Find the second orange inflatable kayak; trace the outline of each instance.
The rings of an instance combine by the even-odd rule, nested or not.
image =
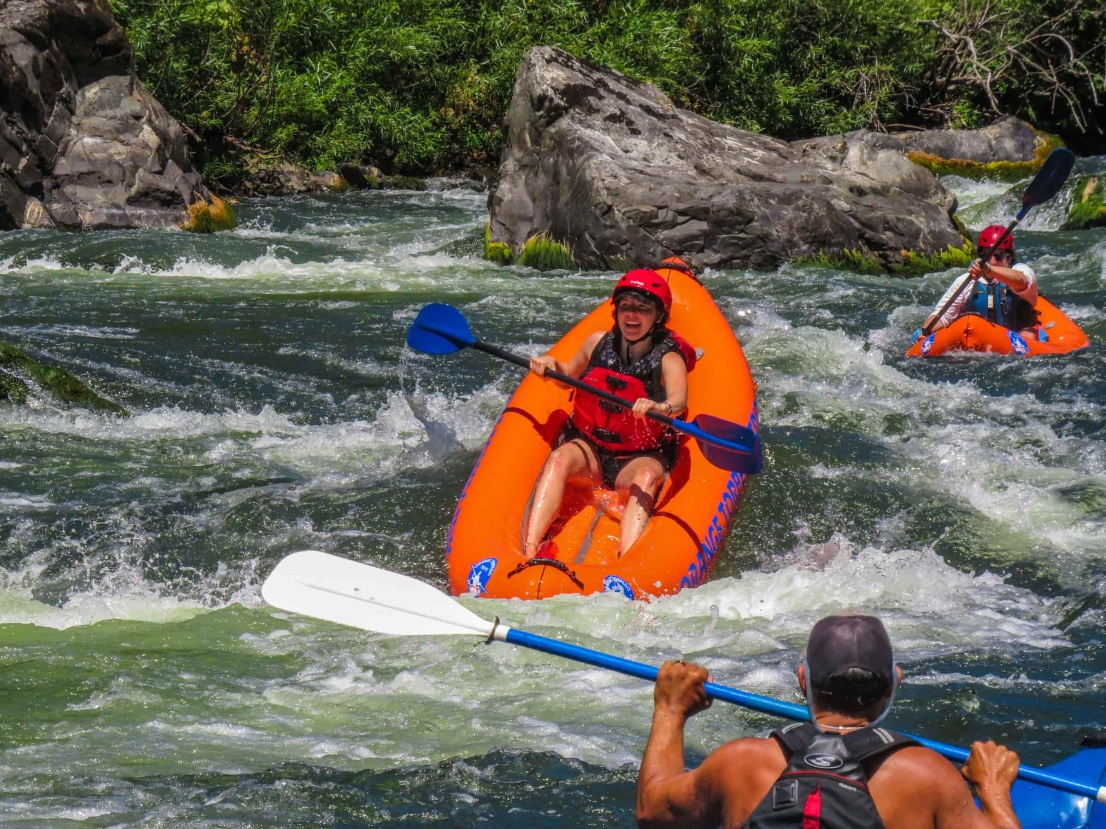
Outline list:
[[[951,325],[915,342],[905,356],[936,357],[959,351],[971,351],[1026,356],[1069,353],[1087,347],[1090,341],[1082,330],[1074,322],[1042,296],[1039,296],[1035,308],[1038,313],[1039,324],[1048,340],[1040,341],[1022,337],[1018,332],[989,321],[977,314],[965,314],[954,320]]]

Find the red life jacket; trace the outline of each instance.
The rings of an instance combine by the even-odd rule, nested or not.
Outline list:
[[[663,356],[672,351],[678,351],[690,371],[696,363],[696,352],[681,336],[663,328],[653,334],[654,347],[640,359],[628,365],[620,358],[621,336],[617,328],[605,335],[595,347],[581,380],[625,400],[631,404],[644,397],[663,403],[666,394],[661,381]],[[602,449],[617,454],[629,454],[656,449],[675,438],[675,433],[661,422],[648,418],[635,418],[630,410],[584,392],[577,392],[574,399],[573,424],[584,435]]]

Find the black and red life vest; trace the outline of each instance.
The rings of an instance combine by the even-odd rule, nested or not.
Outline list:
[[[674,350],[681,354],[690,372],[696,361],[696,352],[683,338],[668,329],[662,328],[652,333],[654,347],[639,359],[629,364],[624,363],[620,355],[622,338],[616,327],[599,341],[582,376],[582,381],[621,398],[632,404],[643,397],[662,403],[666,395],[662,382],[662,361],[665,355]],[[577,392],[574,400],[573,425],[584,435],[602,449],[614,453],[627,454],[659,448],[674,437],[672,430],[658,421],[648,418],[635,418],[630,410],[585,392]]]
[[[886,829],[869,791],[864,762],[908,745],[918,745],[912,738],[881,728],[866,728],[844,734],[824,733],[808,721],[771,733],[780,743],[788,760],[787,767],[741,829]]]

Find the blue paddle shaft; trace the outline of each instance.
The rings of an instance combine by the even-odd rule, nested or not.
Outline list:
[[[512,628],[508,628],[504,642],[559,656],[579,662],[611,670],[655,683],[659,670],[655,667]],[[722,700],[759,712],[798,721],[810,721],[807,707],[708,682],[704,688],[709,698]],[[1018,773],[1020,779],[1094,800],[1100,799],[1100,791],[1098,787],[1060,777],[1031,767],[1021,766]],[[970,752],[961,748],[907,734],[922,745],[951,760],[961,763],[966,762]]]
[[[759,472],[763,463],[762,450],[758,435],[748,427],[710,416],[701,416],[692,423],[673,419],[650,410],[646,416],[695,438],[707,459],[714,465],[727,470],[751,474]],[[411,347],[429,354],[447,354],[462,348],[470,347],[528,369],[530,360],[506,350],[477,340],[473,335],[463,314],[451,305],[432,303],[422,309],[408,332],[407,343]],[[632,408],[633,404],[604,390],[562,373],[550,370],[545,376],[623,407]],[[710,424],[706,430],[696,422],[706,417]],[[713,433],[708,428],[722,431],[725,436]],[[704,449],[704,445],[715,448]]]
[[[719,437],[703,430],[692,423],[675,419],[654,411],[647,411],[646,416],[679,431],[686,433],[697,439],[743,453],[752,453],[759,438],[750,428],[731,424],[733,429],[740,432],[741,437],[745,438],[749,445],[743,445]],[[625,408],[632,408],[633,403],[588,383],[554,370],[547,370],[543,376],[578,389]],[[512,362],[528,369],[530,360],[497,347],[477,340],[469,344],[474,348]]]

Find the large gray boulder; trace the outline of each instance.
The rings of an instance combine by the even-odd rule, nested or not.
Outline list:
[[[956,198],[927,170],[909,161],[902,152],[845,136],[793,144],[719,124],[678,108],[655,88],[547,46],[528,51],[518,71],[507,121],[508,141],[490,200],[490,242],[507,244],[517,256],[527,239],[544,233],[567,246],[578,263],[598,267],[619,267],[628,263],[647,264],[675,254],[699,266],[769,268],[800,257],[835,257],[857,252],[890,269],[915,254],[934,255],[966,243],[952,220]]]
[[[0,0],[0,230],[24,227],[83,229],[172,226],[187,222],[189,205],[212,204],[212,198],[189,162],[181,128],[130,71],[131,47],[105,0]]]

